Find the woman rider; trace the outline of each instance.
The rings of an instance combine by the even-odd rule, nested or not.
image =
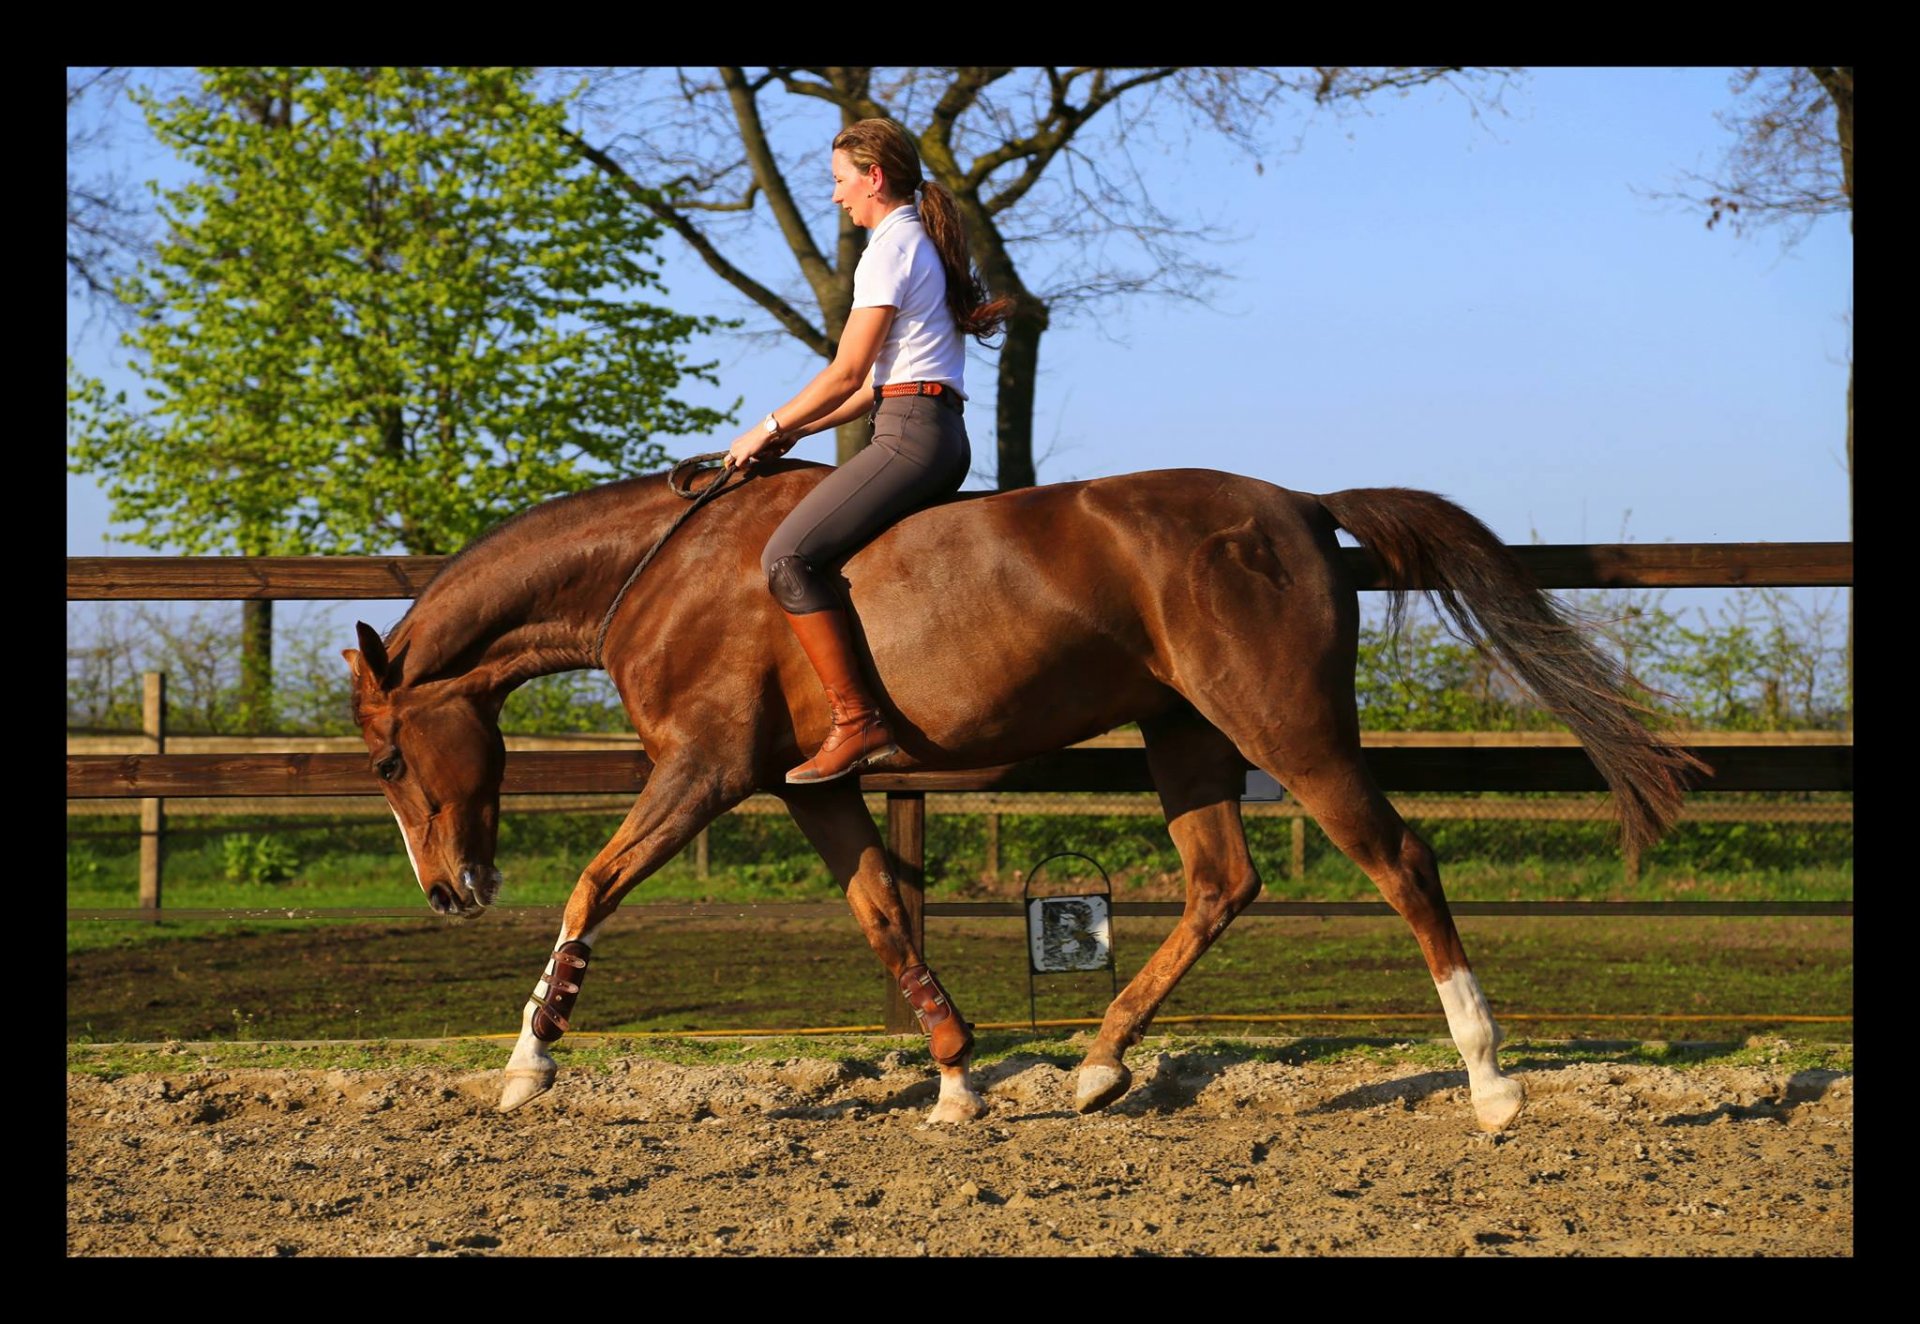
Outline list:
[[[770,539],[761,558],[770,589],[827,691],[833,726],[817,754],[785,775],[788,783],[830,782],[899,752],[859,669],[847,614],[823,568],[860,547],[900,517],[958,489],[970,470],[970,448],[964,424],[964,333],[985,341],[1003,323],[1013,301],[986,302],[980,282],[970,273],[964,224],[950,193],[922,176],[917,149],[894,121],[868,118],[841,131],[832,142],[833,201],[870,235],[855,272],[852,307],[833,361],[795,397],[731,443],[725,465],[750,470],[758,459],[778,457],[799,440],[869,414],[872,444],[831,473],[797,504]]]

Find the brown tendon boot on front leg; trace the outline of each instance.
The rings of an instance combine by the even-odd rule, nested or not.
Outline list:
[[[796,784],[831,781],[864,768],[876,766],[900,751],[866,687],[853,646],[850,624],[846,612],[837,607],[803,614],[785,613],[786,619],[828,694],[832,724],[826,739],[814,757],[786,774],[786,782]]]
[[[575,940],[562,944],[551,956],[552,974],[545,978],[548,986],[545,998],[539,1001],[532,1019],[532,1033],[544,1043],[556,1042],[570,1027],[569,1018],[580,993],[591,951],[586,942]]]
[[[548,967],[536,987],[536,995],[529,1000],[531,1012],[524,1021],[523,1038],[503,1074],[503,1090],[497,1109],[502,1112],[513,1111],[552,1087],[557,1071],[546,1049],[568,1032],[570,1016],[580,993],[591,951],[586,941],[572,940],[561,944],[551,955]]]
[[[960,1065],[970,1055],[974,1042],[973,1027],[960,1016],[944,988],[925,963],[909,966],[901,973],[899,984],[903,995],[930,1039],[930,1053],[937,1064],[948,1067]]]

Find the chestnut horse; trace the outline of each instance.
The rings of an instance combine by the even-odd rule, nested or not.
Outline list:
[[[960,769],[1015,763],[1135,721],[1188,884],[1184,913],[1171,935],[1111,1005],[1075,1080],[1076,1107],[1091,1112],[1121,1097],[1131,1082],[1124,1060],[1174,986],[1261,888],[1241,827],[1244,758],[1278,779],[1414,930],[1466,1068],[1478,1125],[1498,1131],[1520,1111],[1525,1092],[1496,1066],[1498,1031],[1449,913],[1433,854],[1375,785],[1362,754],[1354,688],[1359,608],[1334,532],[1344,527],[1385,564],[1398,606],[1409,584],[1434,593],[1469,639],[1496,652],[1579,737],[1609,784],[1627,840],[1651,842],[1678,811],[1688,756],[1654,741],[1635,720],[1622,675],[1476,518],[1438,495],[1390,487],[1312,495],[1225,473],[1176,469],[996,493],[966,493],[905,518],[840,566],[868,669],[903,752],[887,768]],[[791,787],[782,776],[825,738],[830,712],[816,676],[770,598],[759,563],[768,535],[826,469],[779,461],[705,505],[662,545],[656,541],[689,508],[658,474],[553,499],[504,522],[450,560],[384,641],[363,623],[350,650],[354,710],[422,888],[435,910],[471,916],[495,900],[501,877],[494,863],[504,751],[497,715],[511,690],[537,675],[604,665],[654,768],[623,824],[578,878],[504,1075],[503,1112],[550,1088],[557,1069],[548,1048],[566,1029],[597,931],[626,896],[718,816],[759,790],[779,796],[844,890],[869,943],[928,1026],[942,1086],[930,1120],[963,1121],[987,1110],[970,1083],[971,1030],[916,951],[877,830],[854,779]]]

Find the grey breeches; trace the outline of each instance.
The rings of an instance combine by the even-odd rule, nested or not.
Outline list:
[[[971,469],[970,447],[961,414],[927,396],[902,396],[883,399],[874,414],[872,444],[833,471],[796,505],[771,537],[761,560],[773,596],[786,611],[798,616],[840,606],[824,568],[864,545],[898,518],[958,489]]]

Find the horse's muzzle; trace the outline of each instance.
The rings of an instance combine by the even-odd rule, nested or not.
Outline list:
[[[460,881],[472,904],[480,908],[488,907],[494,902],[504,878],[497,867],[477,868],[469,864],[461,869]]]
[[[428,892],[428,904],[435,914],[458,919],[467,919],[479,915],[486,907],[476,899],[461,896],[443,884],[435,884]]]
[[[502,883],[502,875],[497,868],[480,869],[466,865],[461,871],[458,891],[444,883],[437,882],[428,889],[427,896],[430,907],[436,914],[467,918],[477,915],[492,904]]]

